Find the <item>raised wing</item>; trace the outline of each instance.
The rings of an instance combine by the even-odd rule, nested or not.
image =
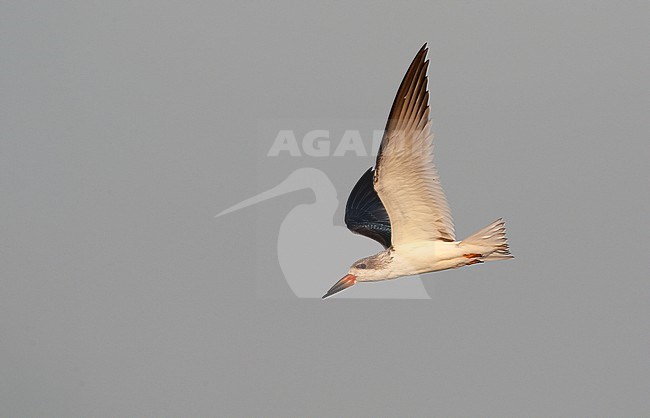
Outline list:
[[[427,77],[428,61],[426,57],[428,49],[426,43],[418,53],[411,64],[399,88],[391,110],[377,159],[374,181],[374,187],[387,211],[391,222],[393,247],[404,243],[425,240],[455,241],[455,236],[451,212],[439,180],[438,174],[433,162],[433,138],[430,129]]]
[[[378,242],[386,248],[390,247],[391,243],[391,227],[389,217],[373,186],[374,170],[370,167],[361,177],[352,190],[346,203],[345,222],[349,230],[355,233],[363,235],[372,239]]]

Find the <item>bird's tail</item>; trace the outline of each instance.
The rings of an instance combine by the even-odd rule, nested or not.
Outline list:
[[[470,246],[484,247],[490,254],[482,260],[489,261],[507,259],[513,258],[510,252],[508,243],[507,242],[505,226],[504,220],[500,218],[489,225],[462,241],[462,244],[466,244]]]

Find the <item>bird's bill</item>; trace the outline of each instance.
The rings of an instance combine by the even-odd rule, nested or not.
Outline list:
[[[341,279],[333,286],[329,290],[322,298],[324,299],[337,293],[349,287],[353,286],[356,282],[356,275],[348,274]]]

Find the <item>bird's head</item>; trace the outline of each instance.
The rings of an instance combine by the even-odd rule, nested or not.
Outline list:
[[[386,279],[387,275],[386,267],[390,260],[387,256],[385,252],[373,256],[360,259],[353,263],[349,269],[347,274],[334,285],[323,297],[324,299],[350,287],[358,282],[369,281],[376,281]]]

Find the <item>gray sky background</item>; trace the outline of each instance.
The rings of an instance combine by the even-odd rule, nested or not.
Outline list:
[[[442,417],[599,416],[650,416],[649,227],[648,2],[416,2],[400,5],[288,2],[113,2],[1,2],[0,7],[0,358],[0,416],[438,416]],[[283,216],[296,205],[314,200],[305,189],[216,220],[216,212],[279,183],[297,166],[324,169],[338,189],[340,205],[334,222],[341,226],[346,193],[373,159],[265,159],[275,133],[263,129],[271,121],[384,120],[407,65],[424,42],[429,42],[431,103],[438,167],[461,238],[501,216],[506,219],[514,260],[423,276],[431,300],[301,300],[292,296],[278,264],[276,243]],[[342,275],[352,261],[368,254],[352,254],[339,266]],[[326,279],[326,290],[339,276]]]

